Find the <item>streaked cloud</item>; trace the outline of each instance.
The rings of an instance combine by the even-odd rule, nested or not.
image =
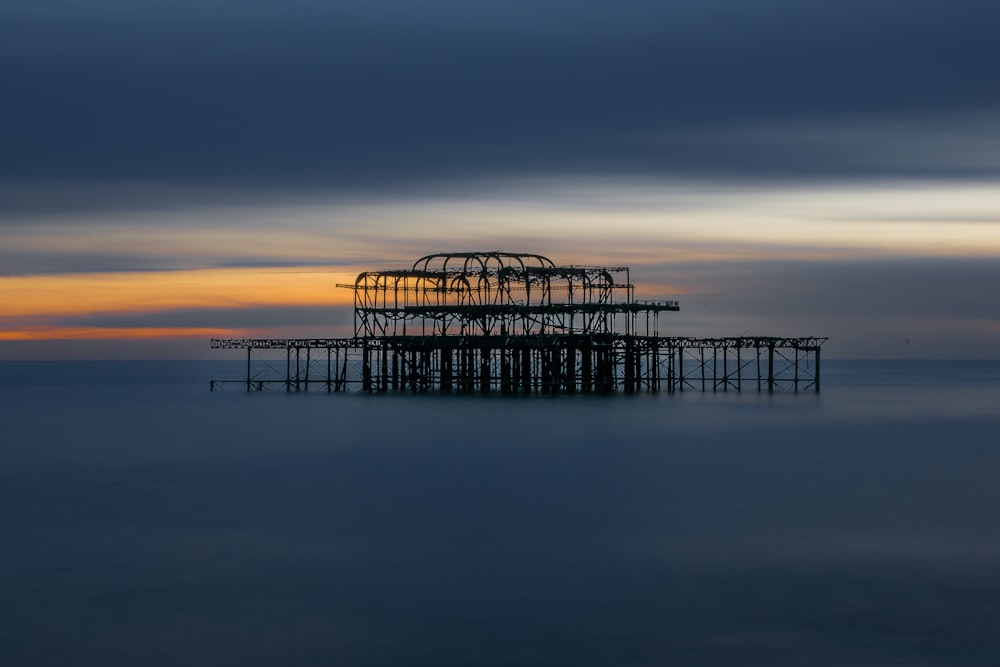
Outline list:
[[[587,179],[509,185],[502,189],[457,197],[341,203],[335,201],[295,206],[226,207],[19,218],[0,228],[0,274],[17,275],[65,273],[163,271],[242,267],[322,267],[348,275],[383,266],[405,266],[419,255],[445,250],[491,249],[528,250],[550,254],[556,261],[643,264],[685,260],[790,259],[883,256],[1000,256],[1000,189],[993,185],[936,183],[800,188],[727,187],[708,184],[627,184],[616,181]]]
[[[806,182],[859,179],[994,179],[998,174],[996,134],[1000,99],[993,66],[1000,54],[993,28],[1000,18],[996,5],[975,0],[791,2],[785,0],[609,3],[596,0],[489,3],[448,0],[429,2],[204,2],[6,3],[0,11],[0,58],[5,82],[0,179],[15,191],[12,203],[22,211],[47,209],[47,198],[27,196],[17,190],[64,183],[83,205],[115,206],[136,185],[154,201],[163,194],[207,187],[282,199],[289,191],[382,194],[431,190],[451,193],[497,180],[567,176],[677,178],[733,182]]]

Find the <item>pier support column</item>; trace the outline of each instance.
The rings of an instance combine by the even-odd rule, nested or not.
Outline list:
[[[409,355],[408,374],[410,389],[412,393],[417,393],[418,379],[419,368],[417,362],[417,354],[416,350],[410,350]]]
[[[737,391],[742,391],[742,367],[741,348],[742,346],[741,341],[737,341],[736,355],[737,371],[737,382],[736,387]]]
[[[311,354],[311,347],[307,347],[306,350],[305,378],[304,383],[304,388],[307,392],[309,388],[310,376]]]
[[[297,347],[295,349],[295,387],[297,392],[301,390],[301,371],[300,366],[301,348]]]
[[[500,367],[501,376],[500,381],[502,394],[507,395],[511,393],[511,374],[510,351],[505,347],[499,347],[500,361]]]
[[[684,347],[680,345],[677,349],[677,378],[679,391],[683,392],[685,382],[683,365],[684,353]]]
[[[704,393],[706,389],[706,376],[705,359],[705,355],[704,344],[701,344],[699,348],[700,356],[701,382],[701,389]]]
[[[465,347],[462,352],[464,361],[463,372],[463,390],[467,393],[474,393],[475,387],[476,366],[475,361],[475,350],[470,347]]]
[[[728,391],[730,380],[728,368],[728,348],[724,343],[722,347],[723,375],[723,391]]]
[[[757,386],[758,393],[762,391],[762,385],[761,368],[760,359],[761,351],[759,343],[755,346],[756,364]]]
[[[768,344],[768,378],[767,383],[769,392],[774,392],[774,349],[775,345],[773,341]]]
[[[372,381],[371,356],[371,350],[366,344],[362,350],[362,390],[371,393],[373,388]]]
[[[566,392],[570,394],[574,394],[576,390],[576,350],[572,346],[568,346],[565,352],[565,358],[563,378],[563,385]]]
[[[389,385],[389,359],[390,350],[387,344],[383,343],[379,352],[380,353],[379,376],[379,391],[384,392],[388,391]]]
[[[395,347],[392,352],[391,373],[391,386],[394,392],[400,390],[400,351]]]
[[[480,393],[489,393],[491,386],[491,370],[490,366],[491,354],[491,350],[487,347],[480,348]]]
[[[630,339],[626,341],[624,356],[624,389],[627,394],[633,393],[635,389],[635,363],[634,359],[635,355],[634,342]]]
[[[814,350],[815,368],[815,392],[818,393],[820,392],[820,348],[816,347]]]
[[[433,366],[432,361],[432,351],[425,347],[420,352],[420,368],[421,374],[420,391],[423,392],[429,391],[434,382],[432,370]]]
[[[799,389],[799,361],[800,351],[798,347],[794,347],[794,391],[797,393]]]
[[[334,366],[334,391],[341,391],[340,382],[340,350],[339,346],[336,350],[336,356]],[[345,358],[347,353],[346,348],[345,349]]]
[[[521,362],[521,389],[524,394],[529,395],[532,393],[532,363],[531,350],[526,347],[520,350]]]

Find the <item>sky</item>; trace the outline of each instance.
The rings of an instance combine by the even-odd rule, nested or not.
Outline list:
[[[824,354],[844,358],[1000,358],[1000,109],[999,4],[989,1],[849,0],[671,1],[290,0],[280,3],[246,0],[5,0],[0,15],[0,359],[214,358],[207,341],[214,336],[339,336],[351,334],[350,292],[336,287],[361,271],[405,267],[424,253],[477,250],[542,253],[563,264],[628,264],[641,296],[679,299],[682,309],[661,323],[661,333],[698,336],[758,335],[830,336]]]

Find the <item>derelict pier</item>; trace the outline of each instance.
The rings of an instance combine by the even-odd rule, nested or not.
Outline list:
[[[349,338],[309,339],[212,339],[212,349],[246,349],[246,374],[241,380],[212,380],[211,389],[239,388],[247,391],[408,392],[528,394],[705,391],[820,391],[820,338],[751,337],[697,338],[661,335],[660,314],[680,310],[677,301],[636,301],[628,267],[558,266],[542,255],[495,252],[434,254],[418,259],[410,269],[362,272],[353,284],[340,286],[354,291],[354,336]]]

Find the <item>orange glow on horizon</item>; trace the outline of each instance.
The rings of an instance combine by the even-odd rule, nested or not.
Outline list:
[[[2,317],[29,320],[100,314],[128,314],[194,308],[232,308],[296,306],[349,306],[353,304],[351,291],[334,287],[339,282],[353,283],[354,275],[337,273],[318,268],[282,269],[239,268],[172,271],[168,272],[49,275],[0,277],[0,290],[4,295]]]
[[[233,337],[243,334],[235,330],[208,328],[118,328],[80,327],[34,327],[23,329],[4,331],[0,330],[0,341],[86,340],[134,340],[180,338]]]
[[[247,268],[190,270],[164,272],[44,275],[0,277],[0,293],[4,294],[0,314],[0,341],[170,339],[200,337],[224,337],[248,335],[249,329],[178,326],[106,326],[58,321],[67,318],[97,316],[124,316],[187,309],[218,309],[353,306],[353,295],[349,290],[335,288],[337,283],[354,281],[354,274],[332,272],[327,268],[307,267],[292,269]]]

